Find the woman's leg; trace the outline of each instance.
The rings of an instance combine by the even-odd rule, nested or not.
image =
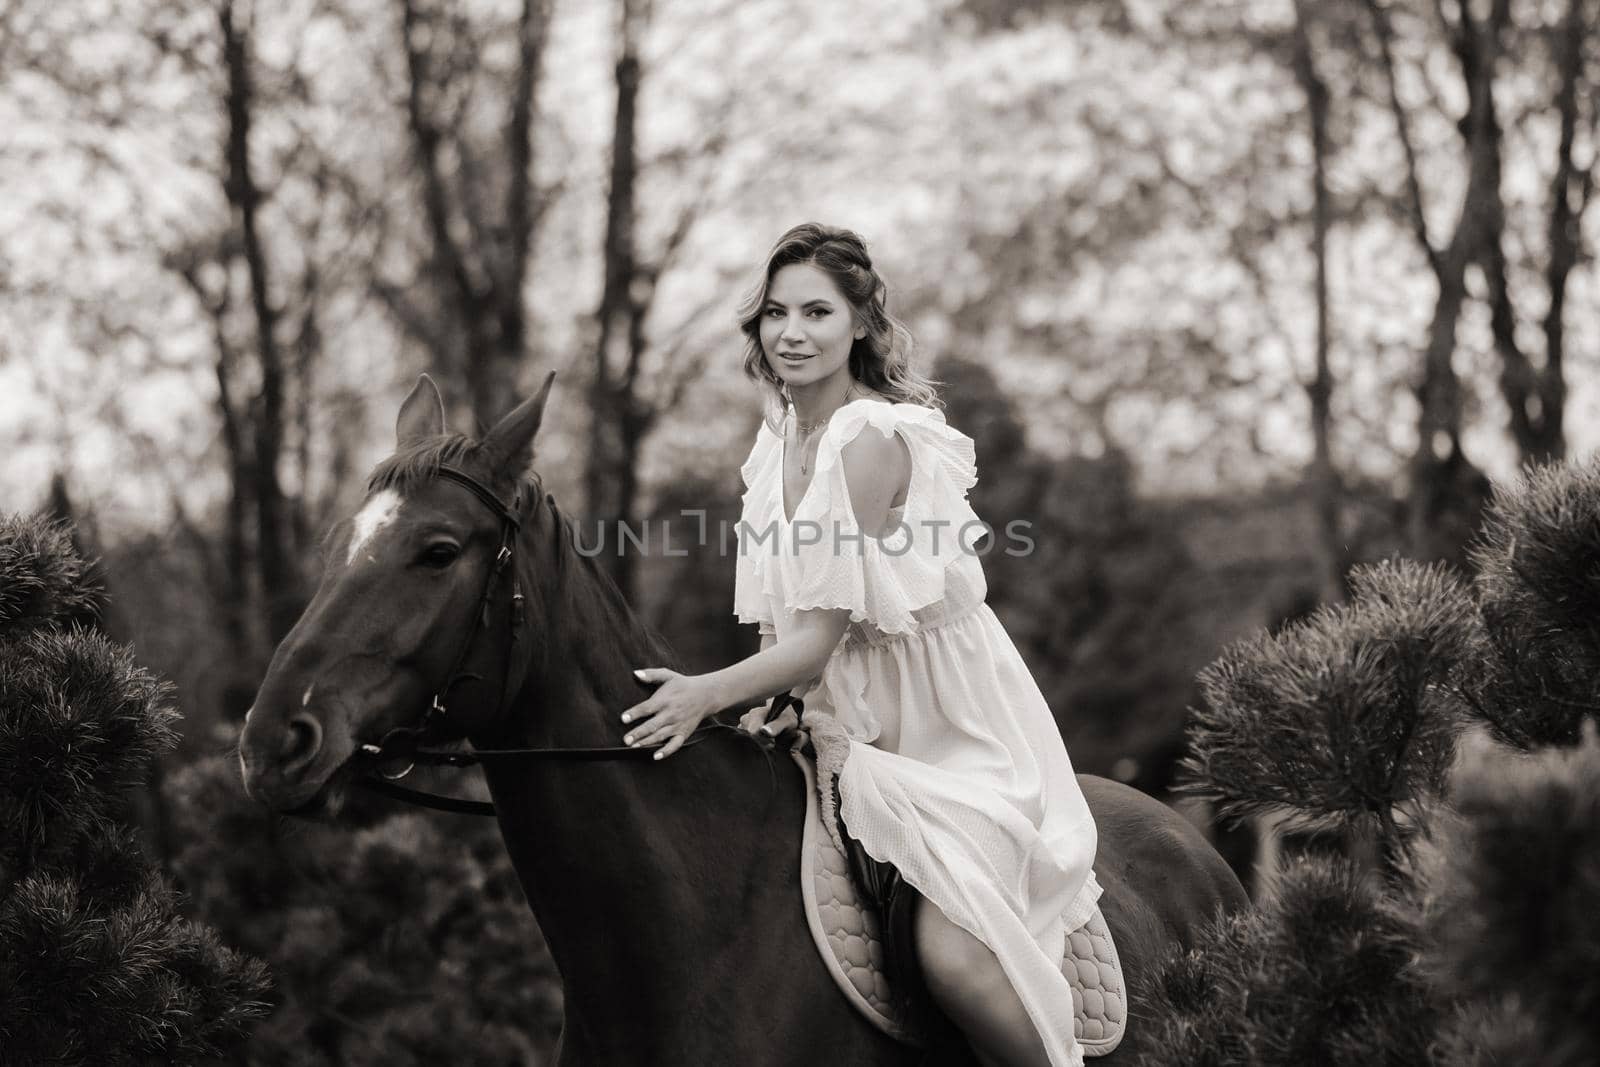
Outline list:
[[[1049,1067],[1049,1059],[1039,1034],[995,954],[979,939],[949,920],[937,906],[919,894],[913,920],[915,944],[925,981],[936,1004],[963,1033],[985,1067]],[[913,892],[907,884],[901,891]]]

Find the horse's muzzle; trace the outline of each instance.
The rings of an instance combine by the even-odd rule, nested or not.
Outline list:
[[[338,742],[338,731],[329,731],[319,717],[304,709],[297,709],[285,719],[276,720],[258,713],[252,715],[240,739],[241,771],[246,792],[254,800],[278,812],[305,813],[317,805],[326,803],[325,788],[349,755],[350,744]]]

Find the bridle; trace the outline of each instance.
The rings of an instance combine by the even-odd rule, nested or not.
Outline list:
[[[494,804],[432,794],[396,785],[418,765],[465,767],[482,764],[531,760],[599,761],[648,758],[655,746],[620,746],[484,749],[469,750],[429,747],[425,743],[449,717],[447,698],[459,683],[483,678],[464,669],[480,633],[489,627],[490,607],[503,573],[511,562],[516,539],[521,529],[523,500],[520,489],[509,505],[487,486],[461,469],[442,464],[435,473],[466,488],[501,519],[500,544],[487,574],[472,625],[460,647],[452,667],[417,725],[391,728],[377,743],[361,743],[352,762],[357,772],[355,784],[374,792],[418,805],[459,813],[495,816]],[[524,595],[516,568],[512,567],[510,645],[514,649],[522,636]],[[804,703],[787,692],[774,697],[766,721],[773,721],[792,703],[799,719]],[[495,715],[505,711],[513,657],[508,654]],[[729,727],[709,721],[696,728],[680,748],[696,744],[712,731]],[[381,765],[398,759],[407,761],[403,769],[393,774],[382,771]]]

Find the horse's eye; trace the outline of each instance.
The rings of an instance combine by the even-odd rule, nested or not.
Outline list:
[[[436,542],[426,547],[420,557],[420,562],[425,566],[440,569],[447,567],[457,559],[460,554],[460,548],[454,542]]]

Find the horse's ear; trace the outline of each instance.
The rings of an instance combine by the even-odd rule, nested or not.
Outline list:
[[[484,447],[491,457],[497,472],[520,476],[532,462],[534,438],[542,421],[544,410],[556,373],[551,370],[537,393],[520,404],[501,419],[483,439]]]
[[[397,450],[427,438],[440,436],[446,432],[444,404],[438,388],[429,375],[425,373],[420,375],[417,382],[401,406],[396,424]]]

